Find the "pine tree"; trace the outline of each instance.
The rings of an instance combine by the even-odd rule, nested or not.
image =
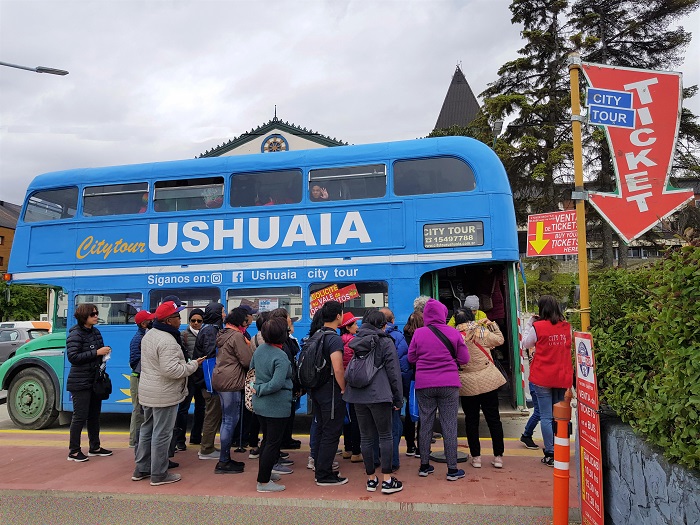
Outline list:
[[[631,0],[576,0],[571,7],[569,19],[575,31],[572,40],[581,53],[583,61],[642,69],[669,70],[681,64],[684,50],[691,39],[691,34],[682,27],[671,27],[675,22],[699,7],[700,0],[649,0],[642,2]],[[697,118],[685,107],[682,114],[678,146],[674,164],[675,173],[682,176],[694,171],[700,172],[696,155],[700,141],[700,128],[697,124]],[[601,191],[615,191],[614,170],[605,134],[600,130],[593,132],[586,149],[586,165],[598,172],[594,186]],[[602,266],[613,266],[613,231],[607,223],[592,215],[600,226],[591,236],[592,241],[599,240],[602,246]],[[622,240],[618,239],[621,266],[626,265],[626,249]],[[692,96],[698,89],[694,86],[684,91],[686,97]]]

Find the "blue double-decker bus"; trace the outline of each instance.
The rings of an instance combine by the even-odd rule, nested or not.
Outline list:
[[[12,283],[47,285],[54,290],[53,327],[71,327],[76,304],[88,302],[99,306],[99,328],[113,352],[108,365],[115,389],[102,411],[130,412],[128,346],[135,331],[134,316],[142,307],[152,311],[169,295],[177,295],[188,307],[182,312],[185,327],[189,309],[220,300],[228,310],[244,303],[261,310],[283,307],[294,317],[297,338],[307,333],[312,315],[326,300],[335,299],[359,317],[369,308],[390,307],[400,328],[411,314],[415,297],[425,294],[444,302],[452,313],[468,296],[502,286],[505,303],[506,350],[503,359],[511,370],[511,401],[524,405],[519,369],[516,270],[518,247],[512,194],[504,168],[495,154],[484,144],[462,136],[367,145],[64,171],[39,175],[29,186],[15,234],[9,266]],[[53,423],[60,413],[72,411],[72,400],[64,385],[69,365],[61,335],[53,334],[35,342],[0,366],[0,386],[8,391],[8,410],[15,424],[23,428],[43,428]]]

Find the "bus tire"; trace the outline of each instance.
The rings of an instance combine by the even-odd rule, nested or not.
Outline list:
[[[9,416],[17,427],[27,430],[36,430],[48,427],[55,421],[59,413],[55,407],[56,396],[53,383],[48,375],[42,370],[38,368],[28,368],[19,372],[12,380],[8,389],[7,404]]]

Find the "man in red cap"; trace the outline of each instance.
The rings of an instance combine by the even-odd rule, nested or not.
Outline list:
[[[182,348],[179,329],[181,321],[180,312],[185,306],[179,306],[173,301],[165,301],[156,310],[152,329],[145,334],[142,340],[141,367],[139,387],[139,398],[144,410],[144,421],[140,428],[139,444],[136,451],[136,467],[131,479],[137,481],[150,477],[150,484],[154,486],[177,482],[181,479],[180,475],[168,472],[169,461],[168,454],[179,403],[188,395],[187,378],[195,372],[204,358],[186,361]]]
[[[130,343],[130,352],[129,363],[132,370],[130,378],[130,392],[132,403],[132,413],[130,422],[129,447],[135,448],[138,442],[138,436],[140,427],[143,422],[143,410],[139,402],[138,393],[139,377],[141,369],[141,341],[155,316],[146,310],[141,310],[135,316],[134,321],[137,326],[137,331]]]

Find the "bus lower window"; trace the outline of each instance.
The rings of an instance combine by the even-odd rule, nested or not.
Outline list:
[[[85,187],[83,193],[83,216],[97,216],[131,214],[145,213],[148,203],[148,183],[142,183],[109,185]]]
[[[23,221],[28,223],[71,218],[75,216],[77,208],[78,196],[78,188],[75,187],[61,189],[41,191],[36,192],[29,197],[26,209],[23,217]]]
[[[151,291],[149,301],[149,311],[154,312],[158,306],[162,303],[165,297],[172,296],[177,296],[186,308],[180,312],[182,323],[181,329],[187,328],[188,323],[189,313],[192,309],[197,308],[204,310],[207,305],[211,302],[220,302],[221,294],[219,288],[179,288],[175,289],[160,289]]]
[[[134,292],[130,293],[87,294],[75,296],[75,306],[82,303],[91,303],[97,306],[99,314],[99,324],[104,325],[118,325],[133,324],[136,313],[143,307],[143,295],[139,292]]]
[[[155,182],[154,197],[154,208],[157,212],[180,211],[220,208],[223,204],[224,184],[224,177],[209,177],[207,178],[161,181]]]
[[[302,310],[301,287],[262,287],[260,288],[252,288],[232,289],[227,291],[226,302],[227,300],[227,311],[242,305],[246,304],[259,311],[269,311],[279,308],[285,308],[291,317],[302,318]]]
[[[230,203],[232,207],[261,206],[298,203],[301,201],[302,187],[302,170],[281,171],[250,173],[234,173],[231,177],[231,190]]]
[[[457,158],[442,157],[438,158],[419,159],[394,162],[393,166],[394,184],[394,193],[401,196],[406,195],[412,195],[461,192],[474,190],[476,186],[474,173],[467,163]]]
[[[382,164],[330,168],[313,170],[309,171],[309,193],[311,201],[328,201],[373,198],[383,197],[386,193],[386,166]],[[313,191],[315,186],[325,190],[322,197],[317,196]]]
[[[357,317],[362,317],[367,310],[388,307],[388,283],[383,281],[368,281],[366,282],[336,282],[332,284],[326,283],[315,283],[310,285],[310,312],[312,316],[327,300],[335,300],[341,303],[345,311],[349,311]]]

